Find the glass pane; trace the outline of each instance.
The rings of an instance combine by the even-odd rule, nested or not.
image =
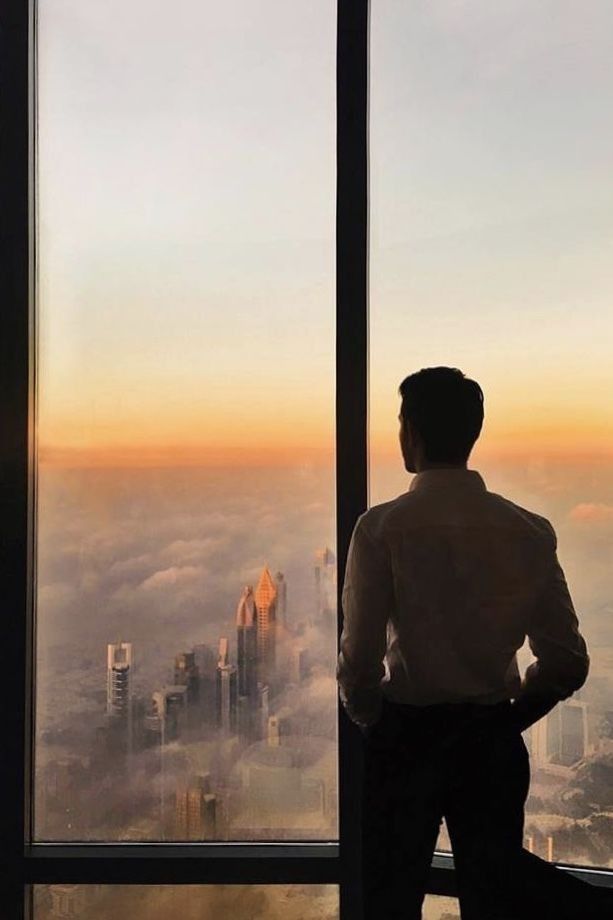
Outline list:
[[[547,517],[557,530],[560,556],[591,653],[591,672],[586,685],[531,732],[532,793],[529,800],[525,844],[547,859],[610,867],[613,848],[611,738],[613,734],[613,573],[611,551],[613,536],[613,336],[611,240],[613,236],[613,122],[613,6],[598,0],[561,4],[553,2],[401,2],[373,3],[371,65],[371,499],[374,504],[397,495],[409,486],[397,446],[398,383],[409,373],[426,366],[455,365],[482,384],[486,401],[485,429],[469,465],[482,472],[489,489]]]
[[[337,833],[336,770],[334,435],[334,371],[335,5],[333,0],[288,5],[280,0],[213,2],[151,2],[40,0],[38,22],[38,193],[39,281],[38,536],[35,832],[38,840],[334,839]]]
[[[460,920],[458,901],[456,899],[438,896],[428,895],[424,901],[423,920]]]
[[[291,886],[282,885],[270,886],[128,886],[43,885],[34,887],[33,894],[34,907],[33,920],[108,920],[120,914],[135,920],[174,920],[178,915],[185,920],[232,917],[236,920],[339,920],[338,887],[331,885]]]

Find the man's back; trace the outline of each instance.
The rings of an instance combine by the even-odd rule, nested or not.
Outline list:
[[[557,561],[555,532],[547,520],[489,491],[478,472],[459,468],[424,470],[415,476],[408,492],[393,501],[370,509],[358,522],[349,554],[343,600],[345,618],[338,672],[343,701],[355,721],[374,721],[379,693],[394,701],[419,705],[461,701],[493,703],[516,696],[521,685],[515,654],[528,636],[539,664],[529,669],[528,682],[537,690],[564,698],[584,682],[589,661],[563,574]]]
[[[468,457],[482,429],[485,402],[480,386],[456,368],[433,367],[411,374],[400,384],[399,442],[406,471],[416,474],[406,495],[362,514],[355,527],[348,555],[343,592],[344,619],[337,673],[342,703],[365,735],[361,826],[363,899],[365,920],[419,920],[440,824],[445,817],[452,846],[462,918],[480,920],[552,916],[564,918],[611,916],[609,900],[523,850],[524,808],[530,781],[529,755],[521,733],[584,683],[590,663],[562,570],[557,559],[555,533],[548,521],[489,491],[478,473],[467,469]],[[536,660],[520,679],[515,655],[527,637]]]

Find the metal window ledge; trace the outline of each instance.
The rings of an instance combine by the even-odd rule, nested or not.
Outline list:
[[[430,889],[431,893],[449,896],[457,896],[454,874],[454,863],[452,854],[441,852],[436,852],[433,859],[431,876],[432,882]],[[570,864],[556,863],[557,868],[568,872],[581,880],[596,886],[613,888],[613,870],[601,868],[591,868]]]
[[[338,862],[339,843],[280,843],[229,843],[125,844],[35,844],[26,849],[23,861],[23,871],[27,882],[43,884],[65,883],[74,884],[287,884],[338,884],[340,874]]]

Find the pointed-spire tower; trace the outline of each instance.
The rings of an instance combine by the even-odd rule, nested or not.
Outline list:
[[[258,678],[261,683],[271,685],[274,681],[275,655],[277,588],[273,576],[266,564],[261,574],[255,593],[255,600],[257,627],[257,642]]]
[[[247,697],[253,701],[257,696],[257,620],[254,593],[252,586],[248,585],[244,588],[238,603],[236,618],[237,632],[238,693],[240,697]]]

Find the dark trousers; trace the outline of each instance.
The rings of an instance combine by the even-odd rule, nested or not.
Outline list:
[[[420,920],[432,857],[443,815],[446,820],[453,852],[462,920],[525,920],[532,917],[542,920],[606,920],[613,917],[613,894],[579,881],[523,849],[524,806],[530,783],[529,757],[521,734],[511,726],[509,702],[488,706],[472,704],[448,704],[424,707],[396,704],[385,700],[382,716],[365,741],[364,775],[362,807],[362,875],[365,920]]]

